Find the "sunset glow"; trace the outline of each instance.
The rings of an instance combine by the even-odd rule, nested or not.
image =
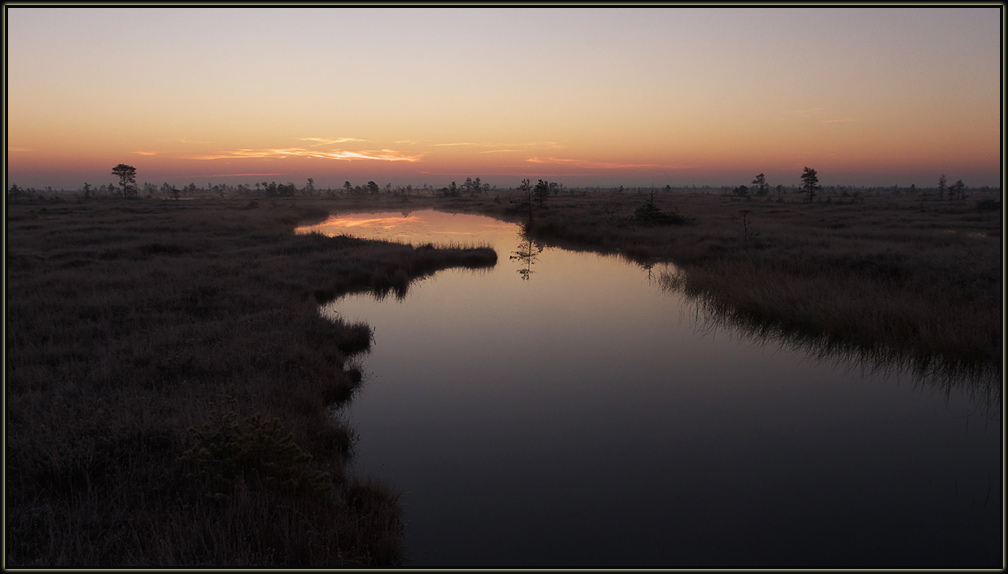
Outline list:
[[[391,229],[409,223],[415,222],[418,218],[415,216],[393,216],[377,218],[363,218],[350,216],[345,218],[334,218],[326,222],[333,228],[350,230],[361,227],[379,227],[383,229]]]
[[[823,185],[935,185],[941,172],[970,186],[1000,186],[1002,175],[1001,7],[819,8],[657,7],[639,8],[123,8],[7,7],[7,184],[73,189],[112,181],[110,167],[123,162],[137,167],[137,182],[253,184],[263,179],[336,188],[346,181],[443,186],[472,177],[500,187],[516,187],[523,178],[546,178],[570,185],[739,185],[764,172],[770,184],[798,185],[802,166],[814,166]]]

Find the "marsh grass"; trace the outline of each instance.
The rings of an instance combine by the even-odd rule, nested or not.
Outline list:
[[[1002,217],[1000,196],[977,194],[966,200],[948,201],[925,195],[881,193],[821,194],[814,203],[805,203],[798,195],[745,200],[727,195],[678,192],[655,194],[653,205],[646,197],[600,191],[587,196],[551,198],[546,208],[536,210],[531,222],[517,200],[509,204],[479,197],[437,201],[437,209],[481,213],[520,223],[529,237],[555,247],[620,255],[647,267],[662,261],[674,263],[678,272],[666,281],[688,295],[719,321],[750,332],[775,333],[789,345],[803,341],[812,353],[828,350],[873,358],[875,364],[902,364],[923,376],[928,373],[948,382],[960,375],[999,386],[1003,360],[1002,315]],[[654,212],[676,214],[677,224],[654,225],[647,214]],[[746,211],[746,225],[740,234],[739,211]]]
[[[918,376],[945,385],[955,381],[999,405],[1003,356],[1002,317],[1001,214],[970,203],[931,202],[909,197],[871,197],[855,203],[818,203],[738,202],[720,196],[682,197],[676,202],[697,221],[693,226],[669,229],[662,237],[645,230],[630,231],[623,239],[630,257],[670,259],[679,267],[675,277],[666,280],[695,301],[714,321],[766,339],[768,334],[790,346],[800,346],[817,355],[854,356],[877,369],[898,364]],[[729,218],[742,205],[753,231],[740,240]]]
[[[352,290],[404,297],[412,280],[450,266],[492,266],[498,256],[486,246],[414,246],[292,232],[296,226],[324,220],[331,211],[402,208],[401,198],[251,202],[247,200],[32,202],[7,205],[5,405],[6,439],[6,567],[325,567],[395,565],[401,554],[401,515],[396,492],[370,479],[346,474],[355,436],[331,406],[351,398],[362,378],[349,357],[370,345],[370,328],[322,318],[318,306]],[[878,366],[906,364],[959,381],[962,372],[1002,375],[1001,198],[953,202],[905,196],[819,197],[825,201],[743,201],[720,195],[659,194],[653,203],[663,213],[678,213],[689,225],[633,224],[643,197],[596,193],[578,197],[556,196],[536,211],[527,233],[538,243],[624,256],[645,265],[671,260],[680,271],[664,280],[704,308],[712,324],[792,344],[814,353],[856,356]],[[480,213],[524,224],[528,208],[501,197],[410,198],[410,208]],[[740,237],[736,213],[745,208],[754,233]],[[975,389],[1000,404],[1000,382]],[[259,459],[241,449],[259,450]]]
[[[864,345],[854,336],[855,330],[825,331],[814,324],[769,319],[754,314],[751,309],[738,307],[695,283],[695,279],[680,270],[661,272],[657,282],[663,289],[682,294],[693,310],[685,314],[693,316],[694,327],[704,334],[712,334],[719,331],[772,348],[786,348],[819,361],[857,368],[864,372],[891,374],[907,374],[918,383],[947,394],[953,389],[964,390],[975,403],[991,415],[998,416],[1001,405],[1001,372],[999,364],[988,361],[965,360],[955,361],[946,359],[936,353],[928,353],[913,345]],[[850,315],[845,321],[873,321],[871,317],[846,309]],[[857,297],[854,293],[848,303],[857,303]],[[845,310],[839,303],[837,313]],[[836,325],[845,322],[836,319]]]
[[[178,202],[142,200],[12,204],[7,206],[6,269],[5,461],[6,567],[317,567],[390,565],[401,558],[401,523],[395,492],[371,480],[348,476],[345,468],[355,437],[344,422],[331,414],[333,403],[350,398],[362,379],[348,359],[370,345],[370,327],[327,320],[319,315],[318,304],[349,291],[403,291],[412,279],[450,266],[492,266],[497,255],[487,248],[424,248],[293,233],[296,224],[325,219],[327,208],[305,203],[254,208],[238,199]]]

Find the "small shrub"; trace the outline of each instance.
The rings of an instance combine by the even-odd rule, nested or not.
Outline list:
[[[364,323],[355,323],[348,326],[338,343],[339,349],[345,354],[350,355],[369,350],[373,336],[373,332],[370,326]]]
[[[663,212],[651,202],[642,205],[635,210],[633,219],[637,224],[644,225],[682,225],[690,223],[691,220],[675,212]]]
[[[261,482],[266,488],[274,488],[294,492],[329,493],[333,485],[330,474],[315,469],[311,455],[302,450],[294,441],[291,434],[285,431],[277,419],[267,421],[256,415],[241,422],[234,411],[218,412],[218,421],[213,425],[208,424],[199,429],[190,429],[190,435],[195,444],[181,455],[181,462],[189,467],[188,478],[208,486],[214,494],[231,492],[239,479],[251,483]]]

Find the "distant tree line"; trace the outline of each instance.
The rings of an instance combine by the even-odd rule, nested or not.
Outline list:
[[[903,193],[929,195],[929,190],[925,188],[919,189],[914,183],[904,189],[896,185],[889,187],[872,187],[832,186],[825,188],[819,183],[818,172],[814,169],[805,166],[800,177],[801,183],[799,188],[789,187],[779,184],[772,188],[767,182],[764,172],[757,174],[751,183],[752,187],[741,185],[730,189],[731,196],[749,200],[754,197],[767,197],[771,195],[771,189],[776,192],[777,201],[782,202],[785,191],[789,189],[799,191],[803,194],[805,202],[810,202],[823,191],[828,191],[830,195],[859,196],[865,194],[886,192],[898,195]],[[948,185],[946,175],[942,174],[938,179],[937,194],[939,199],[944,199],[947,195],[948,200],[962,200],[967,197],[965,193],[966,187],[962,180],[957,180],[953,185]],[[990,192],[998,188],[983,187],[975,190],[979,192]],[[621,186],[617,192],[622,192]]]
[[[276,198],[369,196],[386,195],[402,197],[406,200],[412,196],[431,196],[458,197],[464,195],[475,196],[499,191],[497,187],[483,182],[480,177],[467,177],[461,185],[452,180],[448,186],[436,187],[425,183],[421,185],[394,185],[390,183],[381,186],[373,180],[355,185],[346,180],[342,186],[321,188],[309,177],[301,187],[292,182],[261,181],[253,184],[207,184],[200,187],[194,182],[178,187],[165,181],[160,186],[147,182],[137,186],[137,169],[127,164],[118,164],[110,172],[120,180],[96,186],[86,182],[77,190],[24,188],[12,183],[6,192],[8,201],[21,201],[57,197],[64,194],[75,194],[87,199],[106,197],[133,199],[141,197],[177,200],[198,197],[261,197]],[[806,166],[800,177],[801,185],[771,184],[764,173],[756,174],[750,184],[727,188],[707,185],[674,187],[668,184],[659,189],[665,193],[711,193],[720,190],[734,197],[748,200],[760,198],[782,202],[786,193],[800,193],[803,201],[810,202],[821,196],[827,197],[858,198],[873,194],[918,195],[922,197],[936,194],[939,199],[965,200],[968,189],[961,179],[950,185],[945,174],[939,176],[937,187],[929,188],[890,186],[824,186],[819,183],[817,171]],[[610,191],[620,194],[635,190],[638,196],[647,192],[648,188],[616,186],[611,187],[589,186],[570,188],[561,183],[542,180],[533,185],[529,179],[523,179],[517,187],[508,187],[503,190],[520,196],[523,203],[544,207],[548,198],[566,192],[573,196],[586,196],[594,192]],[[987,194],[1001,190],[985,186],[973,189],[976,193]],[[656,189],[652,184],[650,188],[652,205]]]

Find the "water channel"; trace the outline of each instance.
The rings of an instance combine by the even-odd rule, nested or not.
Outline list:
[[[840,357],[817,357],[801,349],[710,327],[694,304],[661,288],[656,277],[668,268],[645,268],[621,258],[540,246],[523,238],[518,226],[486,217],[425,211],[338,215],[307,230],[416,243],[489,243],[498,251],[498,264],[490,270],[447,270],[413,283],[404,298],[351,295],[326,305],[324,314],[373,326],[373,349],[359,359],[365,384],[342,412],[356,432],[355,474],[373,476],[402,491],[407,567],[789,567],[812,568],[893,567],[924,568],[1000,567],[1004,540],[1000,391],[994,408],[955,386],[933,384],[894,369],[879,371]]]

